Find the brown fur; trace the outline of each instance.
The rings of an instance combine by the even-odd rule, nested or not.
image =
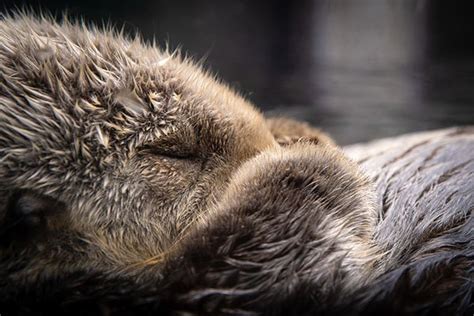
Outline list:
[[[384,273],[383,253],[373,239],[377,217],[373,203],[372,184],[326,135],[307,125],[285,119],[267,120],[248,102],[187,59],[109,30],[103,31],[67,22],[57,24],[48,19],[18,15],[0,20],[0,187],[4,208],[0,210],[5,244],[0,250],[0,290],[3,307],[25,312],[68,310],[79,313],[85,308],[98,312],[131,311],[136,312],[245,314],[264,313],[323,311],[342,306]],[[16,213],[23,214],[20,220],[32,220],[31,214],[43,214],[44,222],[56,224],[42,226],[45,238],[35,238],[19,243],[13,232],[19,223],[9,220]],[[30,204],[22,203],[26,193],[35,197]],[[50,200],[55,212],[43,211]]]
[[[287,118],[280,117],[276,118],[271,118],[267,119],[267,125],[273,135],[278,143],[283,146],[297,142],[303,140],[312,142],[316,144],[320,143],[324,143],[330,145],[335,145],[334,141],[326,134],[319,130],[313,127],[306,123],[294,120]]]

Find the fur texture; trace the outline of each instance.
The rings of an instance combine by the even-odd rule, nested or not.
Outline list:
[[[449,286],[426,301],[419,298],[430,295],[425,287],[406,293],[386,285],[395,285],[425,264],[424,259],[387,264],[390,257],[376,239],[378,220],[372,184],[327,136],[307,125],[284,119],[265,120],[253,106],[187,59],[109,30],[103,31],[68,22],[57,24],[48,19],[18,15],[0,20],[0,189],[4,207],[0,211],[2,243],[0,250],[0,313],[49,313],[57,312],[110,314],[249,314],[355,314],[367,312],[405,312],[466,311],[470,303],[471,283],[458,280],[472,276],[472,257],[445,257],[446,282],[455,279],[464,290]],[[16,229],[33,220],[30,214],[40,214],[39,229],[41,237],[17,238]],[[407,305],[397,306],[395,298]],[[403,299],[413,294],[413,301]],[[451,304],[441,304],[448,297]]]

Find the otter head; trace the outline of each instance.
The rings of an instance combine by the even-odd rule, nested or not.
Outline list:
[[[20,248],[23,254],[19,260],[35,257],[34,262],[24,262],[26,278],[61,270],[66,262],[69,267],[85,265],[99,269],[108,265],[129,265],[157,255],[176,241],[202,212],[208,209],[227,183],[230,173],[247,159],[276,144],[262,117],[251,105],[183,58],[107,33],[67,24],[59,25],[44,20],[4,18],[0,23],[1,34],[0,55],[0,186],[4,206],[1,211],[3,238],[2,258],[17,256]],[[29,240],[19,232],[28,229],[29,221],[35,222],[36,237]],[[56,201],[48,207],[44,202],[49,199]]]
[[[207,278],[189,266],[182,278],[194,278],[198,284],[212,288],[218,285],[232,287],[237,280],[234,273],[220,273],[223,265],[232,265],[242,276],[244,285],[251,285],[262,278],[252,271],[262,271],[266,281],[257,287],[262,294],[275,282],[285,287],[301,279],[316,280],[326,288],[337,288],[327,278],[342,279],[338,273],[329,274],[312,266],[342,266],[352,285],[362,278],[358,267],[374,254],[369,241],[373,219],[368,182],[332,144],[330,139],[308,126],[282,119],[267,122],[249,103],[188,60],[115,34],[66,23],[59,25],[47,20],[21,16],[0,21],[0,190],[3,203],[0,209],[0,266],[3,294],[18,286],[28,290],[40,280],[52,279],[77,272],[143,276],[141,268],[151,262],[154,268],[152,276],[161,277],[161,259],[166,257],[177,266],[186,265],[198,257],[198,266],[215,277]],[[246,262],[254,260],[260,269],[244,264],[238,269],[233,266],[237,257]],[[278,266],[278,262],[296,265],[290,269]],[[250,251],[253,246],[263,247],[261,252]],[[313,146],[320,142],[327,145]]]

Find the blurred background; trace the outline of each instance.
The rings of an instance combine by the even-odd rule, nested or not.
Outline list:
[[[124,25],[127,32],[139,32],[148,40],[156,39],[160,43],[180,48],[197,59],[204,59],[204,64],[269,115],[285,115],[309,122],[327,130],[341,145],[409,132],[461,125],[474,124],[474,1],[418,0],[284,0],[266,1],[238,0],[207,0],[194,1],[172,0],[68,0],[20,1],[0,0],[0,9],[3,13],[16,7],[27,7],[59,14],[67,9],[68,15],[84,17],[87,21],[100,22],[107,21],[119,26]]]

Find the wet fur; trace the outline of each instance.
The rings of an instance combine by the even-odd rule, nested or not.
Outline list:
[[[245,100],[187,59],[109,30],[103,31],[68,22],[57,24],[48,19],[17,15],[2,18],[0,28],[0,189],[5,207],[0,214],[2,227],[6,226],[19,200],[30,194],[40,201],[53,201],[52,206],[62,205],[58,214],[47,214],[55,225],[45,226],[46,238],[33,238],[19,244],[14,239],[0,249],[0,312],[8,314],[69,312],[75,314],[188,314],[273,315],[399,313],[464,313],[472,302],[472,240],[458,255],[442,254],[435,259],[420,257],[394,263],[387,260],[387,252],[375,238],[378,220],[373,185],[327,136],[307,125],[286,119],[266,119]],[[434,281],[438,290],[431,294]],[[434,270],[440,278],[431,277]]]

